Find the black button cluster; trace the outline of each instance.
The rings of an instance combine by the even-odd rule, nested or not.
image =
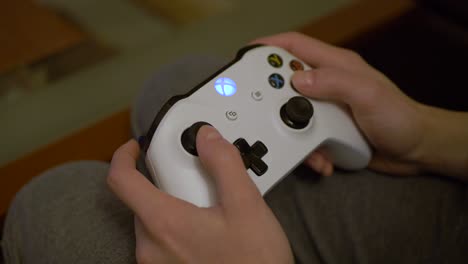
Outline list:
[[[261,159],[266,155],[268,151],[267,147],[260,141],[256,141],[251,147],[248,143],[244,138],[238,138],[233,144],[237,147],[241,154],[246,169],[250,169],[258,176],[262,176],[268,169],[268,165]]]
[[[276,89],[280,89],[284,86],[285,82],[283,77],[279,74],[278,73],[274,73],[269,76],[269,77],[268,81],[271,86]],[[273,53],[268,56],[268,62],[272,67],[277,68],[281,68],[283,65],[283,59],[277,54]],[[294,71],[304,70],[304,65],[299,61],[295,59],[291,60],[289,64],[290,68]]]

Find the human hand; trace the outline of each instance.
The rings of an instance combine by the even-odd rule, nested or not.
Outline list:
[[[257,188],[247,173],[237,148],[224,139],[213,127],[203,126],[199,131],[197,137],[197,148],[201,162],[215,182],[220,203],[210,208],[201,208],[160,191],[135,169],[139,151],[138,145],[133,139],[121,147],[114,153],[108,177],[108,184],[112,190],[135,214],[136,254],[138,263],[293,263],[292,253],[286,236],[271,210],[266,204]]]
[[[423,106],[402,93],[397,86],[381,73],[370,66],[355,52],[326,44],[310,37],[297,33],[291,32],[258,39],[252,42],[282,47],[315,68],[311,70],[296,72],[292,78],[292,83],[299,92],[308,97],[338,102],[347,106],[359,127],[375,150],[370,165],[371,169],[394,174],[416,174],[420,168],[417,162],[421,153],[421,146],[424,139],[425,131],[423,119]],[[327,158],[326,147],[313,153],[304,162],[321,174],[327,176],[332,174],[333,168],[331,160]]]

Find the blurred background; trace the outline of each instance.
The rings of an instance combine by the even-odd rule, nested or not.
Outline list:
[[[203,54],[232,57],[238,49],[256,37],[295,29],[348,4],[351,0],[182,0],[13,0],[0,0],[0,166],[18,158],[121,110],[130,106],[135,95],[147,78],[161,66],[186,55]]]
[[[240,47],[257,37],[292,30],[296,30],[336,45],[355,50],[371,65],[389,77],[409,96],[422,103],[452,110],[468,111],[467,67],[468,55],[468,0],[213,0],[0,0],[0,225],[11,200],[21,187],[43,171],[68,161],[87,159],[109,161],[115,149],[130,137],[129,110],[138,91],[155,71],[163,66],[189,55],[207,55],[232,58]]]

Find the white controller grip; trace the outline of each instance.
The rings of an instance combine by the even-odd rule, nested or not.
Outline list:
[[[343,169],[354,170],[363,168],[367,166],[371,158],[372,152],[366,140],[350,116],[343,107],[328,103],[312,101],[317,113],[314,121],[316,122],[317,134],[323,136],[322,145],[325,146],[334,164]]]

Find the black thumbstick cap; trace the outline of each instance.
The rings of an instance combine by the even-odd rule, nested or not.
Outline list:
[[[199,156],[198,155],[196,148],[196,137],[198,132],[201,127],[205,125],[209,125],[211,126],[209,123],[200,121],[193,124],[182,133],[181,140],[182,145],[185,150],[191,154],[195,156]]]
[[[280,111],[281,118],[285,124],[292,128],[296,129],[300,129],[305,128],[308,124],[314,113],[314,109],[312,105],[308,99],[301,96],[297,96],[290,99],[287,103],[283,105]]]

